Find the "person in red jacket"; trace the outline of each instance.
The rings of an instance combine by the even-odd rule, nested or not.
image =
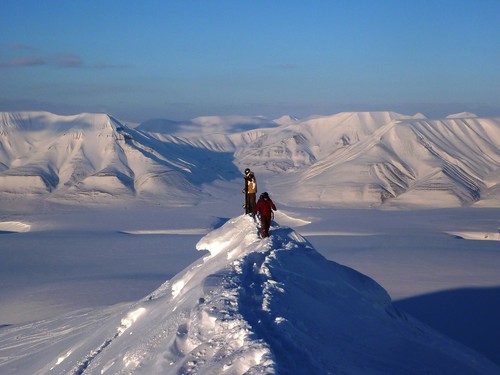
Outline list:
[[[272,218],[272,210],[277,211],[276,206],[270,198],[267,192],[261,194],[254,211],[254,214],[259,214],[261,222],[261,237],[264,238],[269,236],[269,230]]]

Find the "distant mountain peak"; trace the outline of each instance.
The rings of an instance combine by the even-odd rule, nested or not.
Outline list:
[[[279,118],[274,120],[274,122],[280,125],[287,125],[295,123],[301,120],[298,117],[290,115],[284,115]]]

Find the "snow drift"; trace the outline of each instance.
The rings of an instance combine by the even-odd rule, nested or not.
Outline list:
[[[302,237],[290,228],[273,225],[271,238],[260,240],[256,223],[249,216],[240,216],[229,221],[200,240],[197,249],[208,253],[141,301],[129,306],[118,306],[102,311],[84,311],[53,319],[21,326],[3,327],[0,332],[0,373],[59,374],[111,374],[126,373],[149,374],[329,374],[424,374],[497,374],[500,369],[479,355],[431,330],[397,311],[384,289],[371,279],[351,269],[326,260]]]

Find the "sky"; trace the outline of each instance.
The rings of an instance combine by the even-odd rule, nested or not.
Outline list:
[[[0,5],[0,111],[44,110],[60,114],[72,114],[84,112],[105,112],[124,120],[139,122],[154,118],[181,120],[210,115],[258,115],[274,118],[287,114],[304,118],[311,115],[327,115],[345,111],[394,111],[406,114],[423,113],[431,118],[465,111],[484,116],[500,116],[500,0],[330,0],[326,1],[224,0],[133,1],[129,0],[1,0]]]

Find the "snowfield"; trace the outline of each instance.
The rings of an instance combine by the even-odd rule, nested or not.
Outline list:
[[[500,374],[500,272],[499,230],[500,224],[500,120],[462,112],[438,120],[387,112],[350,112],[298,119],[288,115],[274,121],[260,116],[211,116],[180,122],[158,119],[133,126],[106,114],[55,115],[47,112],[0,113],[0,374]],[[259,224],[242,214],[242,170],[248,167],[255,171],[259,192],[268,191],[278,207],[269,239],[258,238]]]
[[[387,292],[371,279],[351,269],[325,259],[301,236],[290,228],[273,226],[271,239],[259,240],[257,224],[248,216],[240,216],[230,220],[201,239],[196,246],[199,251],[208,250],[208,254],[191,265],[139,302],[102,311],[87,312],[1,330],[0,337],[3,373],[101,373],[185,374],[190,373],[238,374],[251,373],[338,373],[397,374],[426,373],[496,374],[498,368],[463,346],[424,326],[395,309]]]

